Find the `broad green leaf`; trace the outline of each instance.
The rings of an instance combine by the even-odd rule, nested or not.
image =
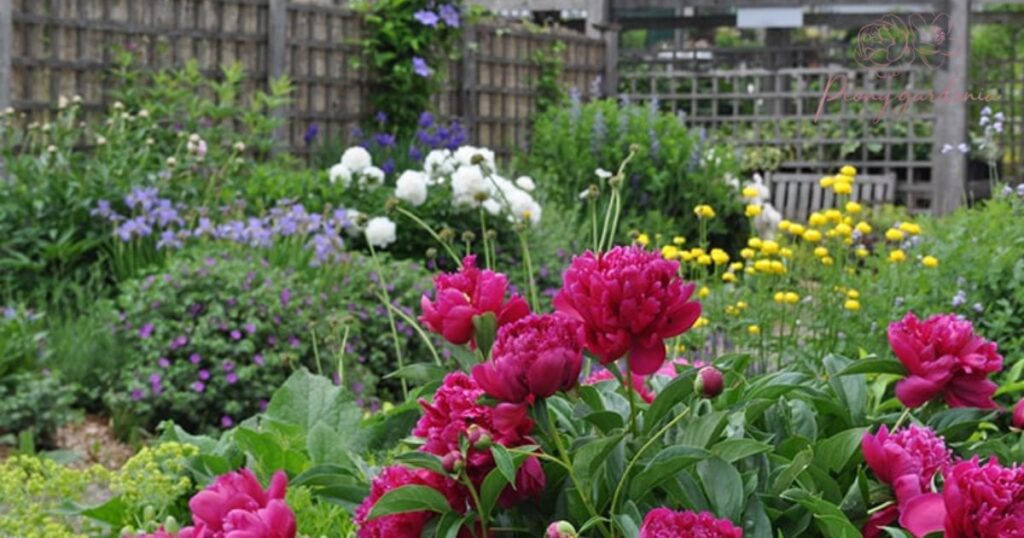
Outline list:
[[[484,358],[489,358],[491,347],[495,339],[498,324],[497,318],[493,312],[484,313],[486,314],[473,316],[472,320],[474,327],[475,340],[477,347],[481,352]]]
[[[611,436],[585,442],[575,453],[573,460],[573,468],[578,479],[584,484],[589,484],[591,478],[605,461],[609,453],[622,441],[623,435],[622,433]]]
[[[691,369],[678,376],[661,391],[650,406],[644,413],[644,423],[645,431],[649,434],[657,429],[661,421],[668,416],[673,407],[681,402],[693,392],[693,384],[696,373],[696,369]]]
[[[744,488],[742,479],[739,473],[733,466],[717,457],[713,457],[697,463],[697,471],[703,484],[705,492],[717,516],[726,518],[735,521],[739,521],[744,507]]]
[[[766,452],[771,451],[772,447],[771,445],[750,439],[740,438],[738,439],[726,439],[716,444],[711,448],[711,452],[728,463],[732,463],[754,455]]]
[[[462,516],[455,512],[447,512],[437,522],[434,533],[434,538],[457,538],[461,529],[468,516]]]
[[[623,428],[625,423],[622,416],[615,412],[611,411],[599,411],[588,414],[582,418],[597,427],[602,433],[607,435],[616,429]]]
[[[420,485],[406,485],[387,492],[377,500],[367,516],[367,521],[393,514],[418,511],[429,511],[439,513],[445,513],[452,510],[444,496],[434,488]]]
[[[405,379],[417,383],[422,383],[442,379],[447,374],[449,370],[432,363],[414,363],[399,368],[383,376],[386,379]]]
[[[850,366],[852,360],[836,355],[829,355],[822,361],[829,376],[829,384],[847,411],[854,424],[862,423],[864,415],[864,410],[867,400],[867,389],[865,376],[859,375],[853,375],[841,376],[837,374]]]
[[[497,502],[501,494],[510,483],[505,477],[499,468],[494,468],[486,476],[480,487],[480,498],[481,506],[480,511],[484,514],[490,514]]]
[[[789,487],[792,482],[813,462],[813,451],[809,448],[798,452],[790,463],[783,468],[781,472],[777,475],[770,490],[770,494],[776,496],[780,494]]]
[[[359,436],[362,410],[352,402],[351,395],[336,386],[327,378],[315,375],[303,369],[295,372],[273,396],[266,412],[267,416],[275,420],[302,426],[306,432],[310,432],[318,424],[323,424],[329,428],[345,434],[343,439],[347,448],[354,449],[359,447],[362,441]]]
[[[314,465],[307,469],[289,481],[289,485],[297,487],[300,486],[308,486],[312,487],[327,486],[342,480],[354,478],[360,478],[350,469],[340,465],[330,464]]]
[[[410,451],[399,454],[394,458],[395,462],[411,467],[427,469],[435,472],[443,476],[447,474],[443,466],[441,459],[435,455],[419,451]]]
[[[762,398],[770,399],[774,399],[796,389],[806,387],[809,378],[804,374],[796,372],[784,371],[774,373],[765,375],[759,378],[751,384],[745,397],[746,400],[754,400]]]
[[[124,525],[130,519],[131,515],[130,510],[120,495],[114,497],[99,505],[81,510],[81,514],[95,520],[103,522],[116,527]]]
[[[962,441],[971,435],[977,428],[980,423],[994,418],[996,412],[991,410],[971,408],[954,408],[939,412],[929,418],[927,424],[935,430],[938,434],[947,438],[951,442]]]
[[[496,464],[497,469],[501,472],[507,483],[515,487],[517,468],[516,464],[513,460],[512,454],[503,446],[497,443],[491,446],[491,451]]]
[[[818,443],[815,449],[815,459],[819,466],[835,474],[845,468],[853,456],[859,452],[863,436],[868,428],[853,428],[839,433]]]
[[[757,495],[751,495],[743,514],[744,538],[772,538],[772,525],[761,500]]]
[[[858,538],[862,536],[860,530],[852,524],[842,511],[834,505],[805,491],[793,489],[782,493],[783,498],[796,502],[811,512],[819,529],[826,538]]]
[[[655,455],[642,471],[633,478],[629,489],[631,497],[640,497],[666,481],[674,478],[677,473],[699,461],[709,458],[711,454],[704,449],[684,446],[670,446],[663,449]]]
[[[898,361],[890,359],[870,358],[854,361],[848,366],[838,373],[837,376],[844,376],[862,374],[890,374],[907,375],[906,368]]]
[[[708,447],[710,443],[718,437],[726,425],[727,411],[716,411],[695,419],[684,421],[685,425],[680,434],[678,440],[678,444],[686,446],[702,448]]]

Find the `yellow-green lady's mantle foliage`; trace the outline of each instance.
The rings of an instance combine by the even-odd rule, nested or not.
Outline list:
[[[79,514],[104,503],[119,507],[102,519],[111,526],[157,527],[170,513],[192,493],[193,483],[186,475],[185,462],[198,451],[194,446],[170,442],[143,449],[118,470],[111,471],[97,465],[82,469],[74,469],[38,456],[14,456],[0,464],[0,537],[37,538],[87,538],[99,523]],[[117,503],[108,503],[112,499],[118,499]]]
[[[83,499],[91,485],[107,482],[110,472],[98,465],[85,469],[71,469],[53,461],[32,456],[14,456],[0,464],[0,536],[15,536],[25,538],[75,538],[87,536],[68,519],[54,514],[54,509],[65,502]]]

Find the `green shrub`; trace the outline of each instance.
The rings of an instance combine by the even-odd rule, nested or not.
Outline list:
[[[54,435],[58,427],[71,420],[75,416],[71,407],[75,400],[76,386],[64,383],[57,373],[23,372],[6,377],[0,382],[0,436],[30,435],[34,446],[40,448],[54,448]]]
[[[697,204],[712,204],[719,213],[719,218],[712,222],[708,232],[714,243],[722,244],[742,235],[748,225],[734,191],[724,180],[736,174],[739,169],[733,151],[724,145],[710,143],[701,131],[688,128],[675,116],[646,107],[620,104],[611,100],[582,103],[576,97],[565,106],[554,108],[536,118],[529,149],[522,157],[523,170],[535,178],[545,198],[565,207],[579,207],[579,218],[588,218],[579,194],[595,184],[607,191],[594,171],[599,168],[614,172],[633,148],[637,154],[626,170],[626,183],[623,190],[624,202],[623,231],[657,224],[658,228],[689,237],[696,237],[698,232],[692,210]]]

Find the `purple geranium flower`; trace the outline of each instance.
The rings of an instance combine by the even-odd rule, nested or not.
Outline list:
[[[438,15],[432,11],[428,10],[420,10],[415,13],[414,17],[417,21],[426,26],[435,27],[440,19]]]
[[[162,368],[168,368],[171,364],[171,363],[166,357],[162,357],[158,359],[158,365]]]
[[[253,362],[257,365],[262,366],[265,364],[265,360],[262,354],[257,354],[253,356]]]
[[[235,424],[234,423],[233,419],[229,416],[225,415],[226,416],[222,416],[220,422],[222,427],[226,429],[231,427]]]
[[[206,387],[204,383],[200,381],[195,381],[191,386],[191,387],[195,392],[200,393],[204,392]]]
[[[419,57],[413,57],[412,61],[414,73],[419,76],[425,78],[431,76],[433,72],[427,63],[423,58]]]
[[[455,28],[460,26],[460,17],[458,8],[451,4],[443,4],[439,9],[440,16],[447,26]]]
[[[193,364],[197,365],[201,362],[201,358],[200,354],[196,353],[192,353],[189,357],[189,361]]]
[[[203,381],[209,380],[210,376],[210,372],[207,370],[203,369],[198,372],[198,378]]]
[[[241,339],[242,335],[240,331],[236,329],[230,332],[230,335],[231,339],[236,341]]]
[[[146,339],[150,337],[153,333],[154,329],[154,325],[150,323],[146,323],[139,329],[138,334],[141,339]]]
[[[282,306],[287,308],[291,300],[291,293],[290,289],[286,288],[280,292],[280,301]]]
[[[136,388],[131,391],[131,399],[136,402],[142,400],[143,396],[143,391],[140,389]]]
[[[233,384],[237,382],[238,380],[238,376],[235,372],[230,372],[226,375],[225,379],[228,384]]]

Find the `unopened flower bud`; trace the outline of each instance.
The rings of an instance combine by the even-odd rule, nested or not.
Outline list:
[[[474,241],[476,237],[475,233],[467,230],[467,231],[463,232],[462,237],[462,241],[465,242],[470,243]]]
[[[498,239],[497,238],[497,231],[493,229],[488,229],[485,235],[487,239],[492,240]]]
[[[168,533],[172,535],[177,535],[180,529],[180,525],[173,516],[168,516],[164,523],[164,530]]]
[[[152,505],[145,505],[143,513],[143,519],[146,521],[152,521],[156,516],[156,508]]]
[[[425,255],[427,259],[433,259],[437,257],[438,252],[436,248],[432,247],[431,247],[426,250]]]
[[[563,520],[561,521],[553,522],[548,526],[545,534],[545,538],[577,538],[578,535],[576,530],[571,523]]]
[[[710,366],[706,366],[698,371],[694,386],[694,391],[706,398],[713,398],[721,394],[724,388],[724,382],[722,373],[714,367]]]
[[[478,153],[472,156],[470,160],[471,164],[478,165],[479,165],[485,162],[485,158],[482,154]]]
[[[444,241],[450,241],[454,239],[456,235],[455,230],[449,227],[445,227],[440,230],[438,234],[440,238]]]
[[[394,197],[390,197],[385,203],[385,212],[390,213],[394,211],[398,207],[400,203],[399,199]]]
[[[474,424],[469,426],[467,432],[467,436],[469,441],[473,447],[479,450],[484,450],[489,449],[492,443],[492,438],[486,430],[478,425]]]
[[[452,450],[445,455],[442,459],[442,465],[446,471],[456,473],[462,470],[464,466],[462,455],[458,451]]]
[[[1014,406],[1013,410],[1012,423],[1014,427],[1020,429],[1024,429],[1024,399],[1022,399]]]

